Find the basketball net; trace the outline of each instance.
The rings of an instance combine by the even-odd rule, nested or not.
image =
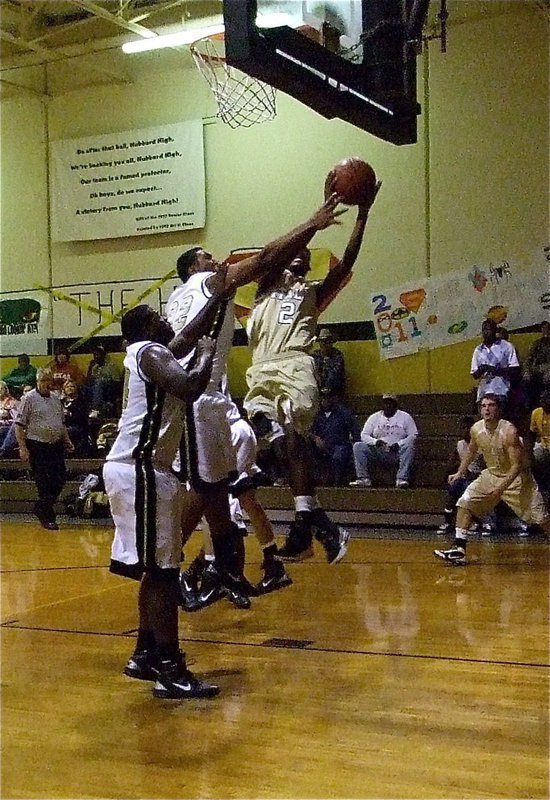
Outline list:
[[[225,58],[224,34],[220,33],[197,41],[191,45],[190,50],[197,67],[210,86],[218,105],[218,117],[232,128],[241,127],[248,127],[254,124],[273,119],[276,114],[275,91],[272,87],[227,65]]]

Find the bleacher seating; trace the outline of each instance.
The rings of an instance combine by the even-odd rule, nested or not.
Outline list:
[[[437,526],[441,521],[445,492],[445,468],[458,438],[460,417],[471,412],[471,395],[446,394],[442,395],[400,395],[399,406],[413,415],[419,428],[419,437],[413,485],[408,489],[394,489],[392,477],[382,472],[374,476],[380,485],[372,489],[340,488],[319,488],[319,496],[325,508],[333,512],[336,519],[349,524],[380,524]],[[36,497],[36,490],[28,472],[28,467],[16,459],[0,459],[0,512],[30,512]],[[264,487],[259,490],[259,496],[272,519],[282,522],[292,518],[293,501],[290,491],[287,487]],[[61,496],[57,511],[64,512],[64,500],[78,492],[79,476],[101,469],[102,459],[67,458],[68,480]],[[362,425],[367,416],[380,408],[380,396],[356,397],[349,403]]]

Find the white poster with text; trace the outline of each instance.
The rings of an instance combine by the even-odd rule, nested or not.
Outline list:
[[[200,228],[205,225],[205,181],[202,119],[144,129],[54,142],[51,146],[51,224],[53,241],[90,240],[133,236]]]

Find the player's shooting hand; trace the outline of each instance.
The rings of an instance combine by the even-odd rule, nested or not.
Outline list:
[[[382,181],[377,181],[375,185],[374,191],[371,199],[366,203],[358,205],[358,219],[366,219],[373,204],[382,185]]]
[[[325,201],[321,207],[313,214],[310,221],[317,230],[322,230],[332,225],[340,224],[339,218],[342,214],[346,213],[347,209],[337,209],[338,204],[341,202],[341,198],[336,193],[332,193]]]
[[[335,170],[331,170],[327,175],[325,180],[324,191],[324,196],[325,202],[330,196],[330,195],[334,193],[334,182],[336,174]]]

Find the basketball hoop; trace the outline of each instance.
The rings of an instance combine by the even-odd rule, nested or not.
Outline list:
[[[227,65],[225,57],[224,34],[220,33],[198,40],[191,45],[190,50],[196,65],[203,76],[207,81],[216,99],[218,106],[218,116],[232,128],[245,127],[275,118],[276,112],[275,91],[272,87]]]

